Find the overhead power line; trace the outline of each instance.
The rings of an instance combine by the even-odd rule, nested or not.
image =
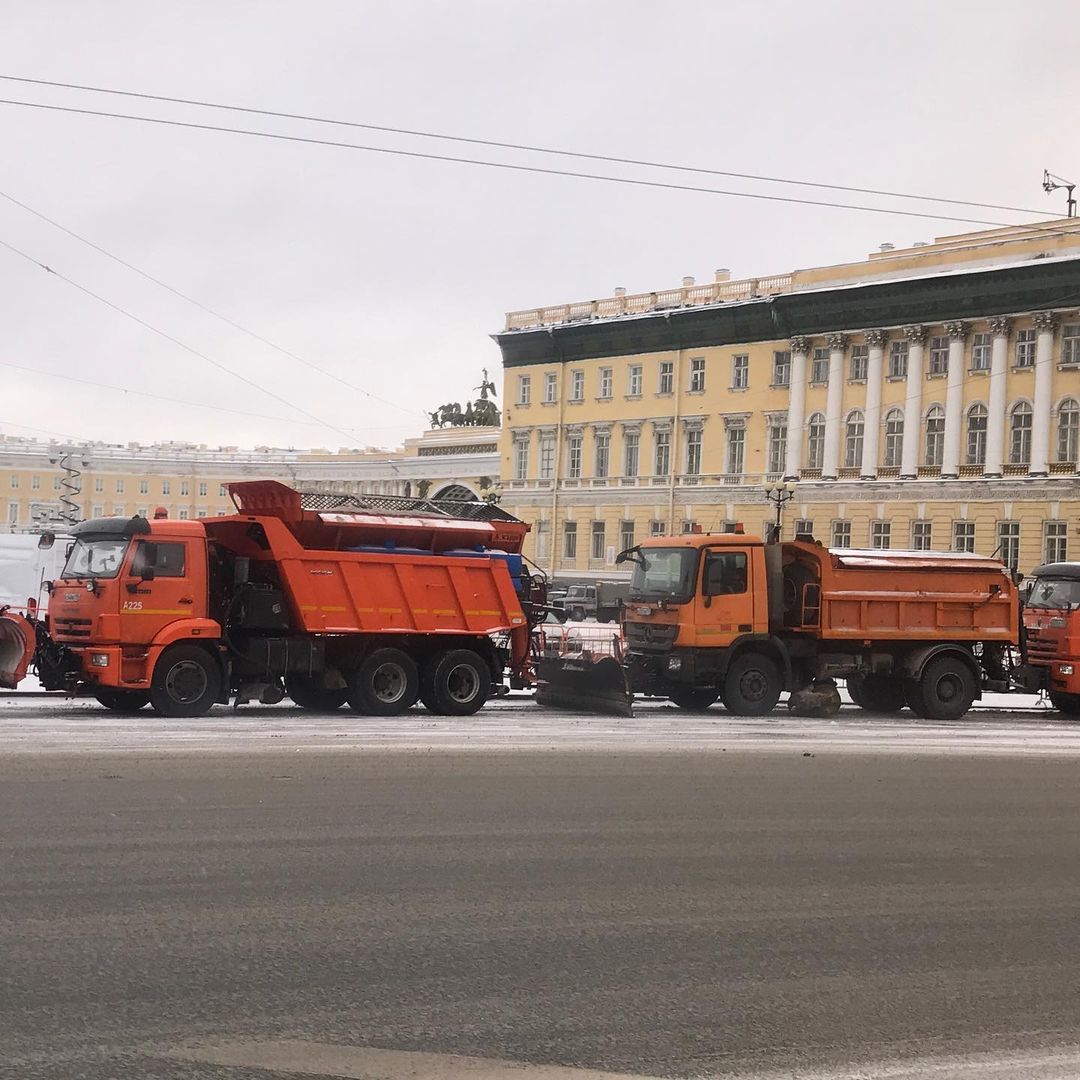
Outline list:
[[[1044,211],[983,202],[773,176],[571,150],[441,133],[298,113],[195,99],[1,74],[0,80],[204,108],[313,123],[471,145],[681,172],[725,177],[903,199],[1045,216]]]
[[[253,331],[131,263],[4,191],[0,191],[0,197],[20,208],[154,284],[283,355],[312,369],[361,395],[410,415],[418,414],[419,410],[406,408],[360,387],[298,354]]]
[[[661,181],[567,170],[375,146],[273,132],[123,113],[0,98],[0,104],[63,113],[120,119],[163,126],[207,131],[301,144],[316,145],[413,159],[463,164],[515,172],[566,177],[654,189],[700,193],[767,202],[844,209],[892,216],[996,226],[1000,227],[1012,223],[977,218],[770,194],[738,191]]]
[[[70,278],[1,238],[0,246],[29,262],[81,292],[166,340],[293,410],[303,415],[320,426],[337,432],[352,441],[354,434],[324,420],[300,406],[277,394],[237,371],[205,354],[172,335]]]

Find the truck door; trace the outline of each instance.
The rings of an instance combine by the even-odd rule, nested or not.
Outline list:
[[[748,550],[726,548],[706,548],[703,553],[700,586],[695,597],[695,624],[697,644],[703,647],[721,647],[729,645],[735,638],[753,631],[753,608],[749,576],[751,570]]]
[[[135,644],[150,643],[161,629],[178,619],[192,617],[204,617],[206,608],[206,562],[203,541],[194,539],[137,540],[127,573],[123,576],[120,598],[121,637],[124,642]]]

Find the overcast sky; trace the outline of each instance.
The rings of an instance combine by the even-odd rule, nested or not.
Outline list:
[[[687,273],[707,281],[718,266],[740,277],[862,257],[884,240],[900,245],[977,226],[640,188],[0,106],[0,189],[249,328],[400,408],[367,398],[236,332],[0,199],[0,238],[278,395],[267,396],[0,248],[0,362],[0,382],[0,432],[28,435],[28,427],[110,441],[173,439],[217,444],[317,446],[394,445],[425,427],[423,411],[466,397],[486,365],[501,386],[495,333],[506,310],[674,285]],[[1073,0],[957,0],[891,4],[802,0],[750,4],[483,0],[448,2],[300,2],[3,1],[0,74],[75,82],[469,136],[739,171],[1059,210],[1064,200],[1041,192],[1041,170],[1080,175],[1073,124],[1080,79],[1075,49],[1080,8]],[[0,97],[243,126],[393,147],[775,193],[816,194],[792,188],[600,165],[2,82]],[[288,420],[284,422],[183,405],[63,381],[47,372]],[[1004,221],[1035,218],[935,205],[927,210]],[[333,426],[321,428],[285,404],[291,401]]]

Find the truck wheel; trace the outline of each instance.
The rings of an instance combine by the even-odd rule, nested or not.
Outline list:
[[[478,711],[491,694],[491,672],[486,662],[474,651],[467,649],[457,649],[434,655],[425,665],[421,679],[421,699],[430,712],[441,715],[470,715]]]
[[[674,704],[685,710],[693,712],[701,712],[707,710],[718,698],[718,691],[714,688],[704,688],[684,687],[671,691],[668,696]]]
[[[970,669],[962,660],[952,657],[943,657],[928,664],[919,680],[909,680],[907,686],[907,699],[913,711],[922,718],[947,721],[959,719],[968,712],[976,694],[975,678]]]
[[[1051,692],[1049,695],[1050,701],[1054,708],[1063,713],[1072,716],[1080,716],[1080,695],[1065,693],[1055,693]]]
[[[94,696],[99,703],[107,709],[124,714],[133,714],[144,708],[150,702],[150,695],[149,691],[130,690],[106,687],[102,687],[94,691]]]
[[[399,714],[411,708],[419,697],[419,676],[416,663],[409,655],[397,648],[380,648],[369,654],[352,676],[347,693],[347,700],[354,711],[362,715],[390,716]]]
[[[892,714],[900,712],[907,702],[902,681],[885,676],[870,674],[863,676],[852,676],[847,681],[848,694],[856,705],[868,711]]]
[[[328,688],[321,684],[321,680],[312,676],[294,675],[286,678],[285,687],[287,695],[299,708],[315,711],[333,711],[339,709],[346,701],[348,692],[346,688]]]
[[[576,607],[571,609],[569,617],[570,621],[579,622],[585,621],[586,616],[584,611],[581,607]]]
[[[206,715],[219,696],[221,677],[220,668],[207,651],[196,645],[182,643],[169,647],[164,651],[156,664],[151,682],[150,700],[156,713],[168,717],[193,717]]]
[[[756,653],[743,653],[732,662],[727,672],[722,693],[723,702],[728,711],[736,715],[751,716],[767,715],[776,707],[782,688],[782,679],[775,662],[765,655]]]

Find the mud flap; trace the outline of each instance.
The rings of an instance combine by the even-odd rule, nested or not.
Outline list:
[[[536,662],[537,679],[536,702],[543,706],[629,717],[632,713],[632,696],[629,691],[622,665],[614,656],[593,656],[585,654],[541,657]]]
[[[0,611],[0,689],[15,689],[24,677],[33,658],[36,646],[36,633],[34,625],[22,616],[10,611]]]

